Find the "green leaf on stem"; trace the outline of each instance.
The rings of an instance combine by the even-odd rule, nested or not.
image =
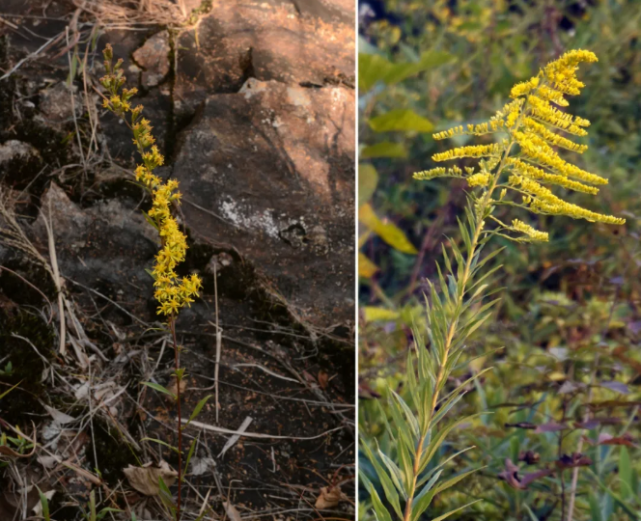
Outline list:
[[[177,400],[177,396],[165,387],[159,384],[152,382],[142,382],[142,384],[153,389],[157,391],[165,394],[169,396],[174,400]]]
[[[207,395],[199,401],[189,418],[188,422],[185,425],[186,428],[188,424],[199,415],[204,406],[211,397],[212,399],[212,395]]]

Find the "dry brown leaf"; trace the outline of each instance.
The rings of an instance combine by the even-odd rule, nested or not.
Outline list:
[[[340,501],[344,498],[344,496],[339,486],[332,487],[321,487],[320,494],[315,503],[315,507],[320,510],[332,508],[337,506]]]
[[[79,467],[73,463],[69,460],[62,462],[62,466],[63,465],[76,473],[80,477],[85,479],[98,486],[102,486],[103,482],[99,477],[84,469]]]
[[[592,461],[589,457],[584,455],[584,454],[576,452],[570,455],[564,453],[555,463],[557,467],[561,469],[565,469],[591,465]]]
[[[538,425],[536,429],[535,428],[535,433],[539,434],[541,433],[556,432],[568,429],[568,426],[565,424],[561,424],[554,422],[549,422],[549,423]]]
[[[598,445],[624,445],[628,447],[636,447],[634,440],[630,434],[626,433],[624,435],[616,437],[606,433],[600,433],[598,439]]]
[[[542,469],[535,472],[526,474],[522,476],[519,475],[519,468],[508,458],[505,459],[505,470],[499,474],[499,478],[505,480],[511,487],[519,490],[523,490],[527,488],[529,484],[536,480],[537,480],[552,474],[554,472],[549,469]]]
[[[3,455],[15,458],[27,458],[31,456],[32,456],[35,451],[35,447],[31,453],[25,454],[21,454],[12,450],[12,449],[5,445],[0,445],[0,455]]]
[[[168,389],[175,397],[177,394],[178,389],[177,385],[176,378],[172,376],[171,383],[168,388]],[[180,383],[180,393],[184,393],[187,387],[187,382],[184,378]]]
[[[20,518],[19,514],[22,509],[23,501],[26,501],[27,511],[31,511],[40,501],[38,491],[32,484],[25,490],[19,489],[16,491],[12,491],[6,490],[0,493],[0,519],[7,521]]]
[[[76,421],[76,418],[75,418],[60,411],[51,407],[44,405],[44,407],[56,423],[60,425],[65,425]]]
[[[523,488],[527,488],[528,485],[534,481],[550,475],[554,473],[554,471],[550,469],[541,469],[541,470],[523,475],[520,481]]]
[[[135,467],[130,465],[123,471],[129,483],[134,489],[143,494],[149,496],[154,496],[159,495],[160,490],[159,485],[159,478],[162,478],[167,487],[171,487],[175,481],[178,474],[174,469],[169,466],[167,462],[161,461],[157,468],[150,463],[142,467]]]
[[[322,389],[326,389],[328,385],[329,380],[329,376],[327,372],[320,370],[317,377],[319,385]]]
[[[536,452],[528,450],[524,452],[523,451],[519,453],[519,461],[523,461],[528,465],[533,465],[539,462],[540,458],[540,454]]]
[[[303,376],[307,382],[315,384],[317,382],[313,375],[312,375],[308,372],[305,370],[302,371]]]
[[[227,501],[228,502],[223,502],[223,505],[226,513],[230,521],[242,521],[241,517],[238,511],[234,506],[232,503]]]

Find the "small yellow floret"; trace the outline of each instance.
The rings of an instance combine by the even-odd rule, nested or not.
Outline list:
[[[533,90],[539,85],[539,77],[534,77],[530,79],[530,80],[516,84],[511,90],[510,95],[513,98],[517,98],[524,95],[528,94]]]
[[[479,187],[488,186],[492,178],[492,175],[488,173],[478,173],[466,178],[467,182],[470,187]]]

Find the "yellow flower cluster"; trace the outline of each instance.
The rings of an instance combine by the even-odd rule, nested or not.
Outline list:
[[[472,175],[466,179],[469,186],[472,187],[479,187],[488,186],[492,178],[492,175],[488,173],[477,173]]]
[[[564,107],[569,106],[569,102],[565,99],[562,93],[552,88],[547,85],[543,84],[537,90],[537,95],[543,99]]]
[[[539,85],[539,77],[534,77],[530,79],[530,80],[516,84],[511,90],[510,95],[513,98],[517,98],[529,94],[533,90]]]
[[[528,103],[530,106],[530,112],[532,116],[542,121],[567,132],[579,136],[587,136],[587,131],[583,127],[588,127],[590,122],[581,118],[562,112],[553,106],[546,100],[531,94],[528,98]]]
[[[441,140],[460,135],[470,135],[481,136],[489,133],[496,132],[503,129],[505,123],[503,119],[497,119],[493,118],[488,121],[478,124],[468,124],[466,128],[461,125],[436,133],[431,136],[436,140]]]
[[[506,115],[505,118],[506,124],[505,122],[506,127],[511,128],[515,126],[521,114],[521,108],[523,104],[523,100],[519,99],[506,105],[503,110],[504,110]]]
[[[514,173],[545,183],[557,185],[568,189],[593,195],[597,194],[600,189],[570,179],[562,175],[549,173],[540,168],[535,167],[515,158],[510,158],[506,161]]]
[[[514,187],[518,187],[520,191],[526,194],[522,201],[535,213],[558,215],[565,215],[577,219],[583,219],[593,222],[601,222],[607,224],[624,224],[626,220],[611,216],[590,211],[579,206],[565,201],[556,196],[548,189],[544,187],[534,180],[517,174],[511,174],[508,180],[509,184]]]
[[[581,90],[585,85],[576,78],[576,72],[580,63],[584,62],[591,63],[599,61],[595,54],[589,51],[583,50],[573,50],[566,53],[556,60],[547,65],[543,71],[546,78],[555,89],[563,93],[571,95],[579,95]]]
[[[463,172],[459,167],[455,166],[450,168],[441,167],[437,167],[430,170],[425,171],[417,172],[413,174],[413,178],[419,180],[429,180],[433,179],[437,177],[456,177],[458,178],[463,177]]]
[[[544,125],[529,117],[524,117],[524,125],[528,130],[537,135],[546,141],[552,146],[556,146],[582,154],[584,152],[588,149],[587,145],[578,144],[550,130]]]
[[[549,234],[535,229],[531,226],[517,219],[513,219],[511,229],[514,231],[519,232],[525,236],[531,241],[543,242],[547,242],[549,239]],[[522,238],[519,240],[523,240]]]
[[[112,66],[113,56],[111,46],[107,45],[104,51],[106,74],[100,81],[102,85],[109,93],[110,97],[105,99],[104,106],[120,117],[131,114],[131,127],[133,134],[133,140],[143,160],[143,164],[136,167],[135,174],[136,180],[150,191],[152,198],[152,207],[147,216],[149,220],[158,230],[162,246],[155,258],[155,264],[151,273],[154,278],[155,298],[159,302],[158,314],[175,317],[181,308],[194,302],[202,285],[201,279],[195,274],[188,277],[179,278],[175,270],[178,265],[185,260],[187,248],[186,236],[180,231],[178,224],[171,212],[171,205],[179,203],[181,195],[178,191],[178,182],[170,179],[165,183],[153,173],[154,168],[163,165],[164,159],[154,144],[155,140],[151,133],[152,128],[148,120],[141,118],[143,107],[139,106],[132,109],[129,103],[130,98],[136,93],[136,89],[120,89],[124,84],[121,66],[122,59]]]
[[[567,53],[547,65],[534,77],[513,87],[510,94],[514,99],[500,110],[486,123],[457,127],[435,134],[433,139],[444,139],[464,134],[481,135],[496,131],[506,132],[509,138],[499,143],[457,147],[431,156],[435,162],[464,158],[489,158],[479,160],[480,172],[476,173],[466,168],[468,186],[481,188],[482,198],[476,201],[491,201],[491,204],[515,204],[505,199],[508,190],[523,194],[523,204],[516,204],[537,213],[562,215],[610,224],[623,224],[626,220],[591,211],[563,200],[541,184],[554,185],[567,189],[594,195],[598,193],[597,185],[607,184],[607,179],[587,171],[563,159],[557,149],[581,153],[587,151],[587,145],[575,142],[561,134],[558,130],[578,136],[587,136],[588,120],[567,113],[556,108],[569,106],[566,95],[578,95],[585,85],[575,77],[580,63],[597,61],[596,55],[588,51],[576,50]],[[499,227],[523,235],[519,240],[547,240],[547,235],[516,219],[511,226],[498,221]],[[436,168],[414,175],[418,180],[450,175],[450,169]],[[511,173],[507,185],[500,183],[499,178],[506,169]],[[500,187],[501,193],[498,200],[493,199],[493,190]]]
[[[435,162],[439,162],[466,157],[483,157],[500,155],[504,149],[504,144],[493,144],[489,145],[477,145],[457,147],[442,153],[433,154],[432,158]]]
[[[515,132],[514,136],[520,147],[522,152],[527,158],[548,168],[563,176],[572,177],[581,181],[592,184],[607,184],[608,180],[598,175],[590,173],[560,158],[557,152],[552,149],[544,140],[534,133]]]

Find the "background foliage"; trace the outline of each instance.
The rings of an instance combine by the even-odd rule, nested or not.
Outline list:
[[[456,220],[464,208],[464,187],[450,181],[415,182],[411,173],[433,167],[430,156],[447,145],[433,141],[431,131],[485,120],[507,101],[510,86],[535,74],[538,68],[568,49],[583,48],[596,52],[600,62],[581,71],[587,89],[572,104],[572,112],[591,120],[589,151],[578,159],[580,166],[611,179],[597,199],[573,193],[571,200],[595,210],[628,218],[626,226],[617,228],[572,220],[541,217],[540,228],[550,232],[550,243],[533,246],[495,242],[503,247],[498,282],[507,289],[489,324],[474,335],[469,345],[470,363],[449,385],[453,387],[486,367],[493,368],[477,379],[452,415],[467,415],[486,409],[492,412],[458,428],[441,450],[443,460],[471,444],[478,447],[455,459],[451,473],[485,466],[450,492],[439,495],[423,518],[428,519],[475,499],[484,499],[460,515],[459,519],[492,520],[566,520],[571,509],[574,518],[601,521],[641,518],[639,427],[641,371],[639,289],[641,197],[637,174],[641,152],[641,40],[641,3],[632,1],[542,2],[476,0],[470,2],[390,0],[361,7],[360,108],[360,295],[361,299],[360,394],[361,432],[384,451],[395,451],[384,426],[390,414],[387,401],[392,390],[404,395],[407,350],[413,345],[411,326],[425,327],[422,299],[426,277],[434,280],[442,243],[457,239]],[[361,518],[372,518],[367,491],[362,490]],[[360,464],[376,487],[376,474],[363,457]],[[571,493],[574,474],[578,477],[576,494]]]

